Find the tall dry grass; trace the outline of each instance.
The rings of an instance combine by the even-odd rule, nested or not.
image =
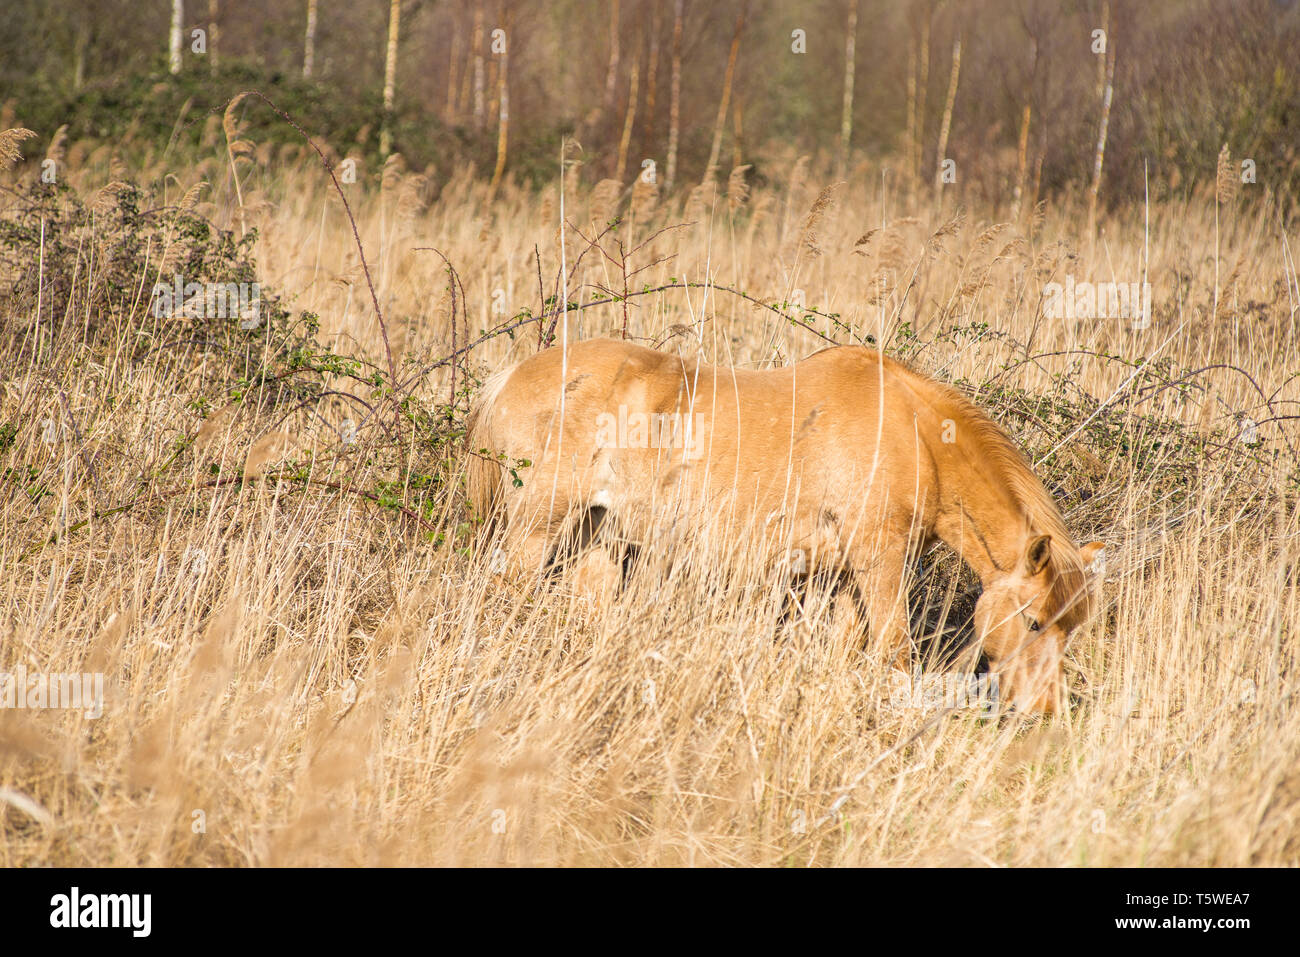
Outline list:
[[[423,505],[442,542],[359,495],[253,480],[211,486],[212,464],[256,477],[287,456],[349,462],[366,482],[394,481],[401,469],[338,439],[349,406],[328,400],[285,419],[252,403],[232,408],[212,359],[180,349],[92,351],[52,302],[4,318],[0,422],[11,427],[0,491],[0,670],[105,673],[105,714],[94,721],[68,710],[0,710],[0,863],[34,864],[1275,865],[1300,863],[1300,759],[1297,444],[1296,235],[1266,198],[1217,209],[1213,192],[1104,218],[1090,237],[1084,201],[1066,201],[1011,224],[984,210],[946,218],[877,178],[856,176],[839,190],[790,156],[778,182],[730,203],[714,189],[646,200],[646,191],[568,190],[562,236],[555,188],[536,197],[505,181],[494,196],[461,172],[438,190],[394,165],[380,189],[350,193],[398,364],[405,370],[450,351],[453,300],[437,247],[458,270],[469,308],[459,342],[553,296],[563,240],[573,301],[621,288],[618,241],[635,254],[636,285],[674,287],[626,303],[632,336],[747,367],[794,361],[825,343],[762,306],[706,285],[715,281],[794,314],[837,341],[875,340],[935,375],[961,384],[1014,434],[1060,499],[1078,538],[1109,542],[1103,612],[1069,647],[1072,712],[1049,720],[908,707],[890,697],[886,668],[843,634],[828,591],[746,563],[744,542],[734,543],[738,572],[703,566],[688,553],[656,556],[609,603],[593,607],[556,585],[492,586],[486,556],[466,546],[462,492],[450,482]],[[321,174],[300,156],[260,157],[252,144],[168,184],[167,202],[195,202],[198,178],[215,183],[198,208],[226,226],[257,228],[262,280],[317,314],[334,349],[383,363],[384,348],[346,216]],[[1042,315],[1043,284],[1070,275],[1088,281],[1151,279],[1156,314],[1145,330],[1123,320],[1058,320]],[[479,377],[538,348],[536,325],[477,347],[466,370]],[[949,555],[927,556],[928,607],[969,600]],[[569,337],[619,333],[625,309],[617,302],[569,314]],[[88,194],[110,178],[107,154],[72,170],[75,188]],[[587,243],[632,197],[642,208],[594,251]],[[427,406],[446,401],[449,371],[440,368],[416,394]],[[227,166],[244,176],[236,199]],[[406,465],[429,453],[411,442]]]

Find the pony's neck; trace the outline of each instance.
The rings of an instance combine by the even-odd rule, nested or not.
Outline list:
[[[1022,558],[1033,523],[1016,487],[1024,485],[1027,476],[1007,473],[1015,464],[1008,461],[1007,451],[991,452],[985,442],[977,439],[974,443],[953,443],[930,448],[941,460],[939,474],[948,478],[939,496],[940,505],[934,525],[935,534],[958,553],[973,568],[986,588],[995,579],[1013,572]]]
[[[1013,572],[1023,556],[1027,538],[1027,526],[1024,512],[1003,490],[992,487],[991,483],[980,482],[964,487],[948,500],[948,507],[940,511],[935,528],[937,535],[966,561],[976,573],[985,587],[993,580]]]
[[[935,508],[927,530],[958,552],[987,586],[994,580],[1015,572],[1024,558],[1025,549],[1034,534],[1049,534],[1061,549],[1073,544],[1055,504],[1008,435],[959,391],[912,374],[904,379],[917,405],[917,427],[934,466],[938,485]],[[936,436],[945,436],[942,442],[933,441]]]

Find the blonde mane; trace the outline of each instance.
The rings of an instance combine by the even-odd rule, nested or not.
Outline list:
[[[1064,626],[1072,629],[1091,613],[1084,565],[1075,542],[1058,507],[1022,453],[1001,427],[970,399],[954,387],[928,378],[902,363],[897,363],[908,375],[910,385],[935,392],[963,434],[974,438],[985,462],[991,465],[1005,484],[1006,489],[1025,517],[1030,533],[1051,535],[1052,564],[1056,570],[1048,603]]]
[[[1052,536],[1054,541],[1061,540],[1073,547],[1073,539],[1056,504],[1022,453],[1001,427],[967,397],[951,386],[939,383],[938,387],[963,419],[962,423],[977,442],[985,459],[995,467],[1011,495],[1026,516],[1031,530]]]

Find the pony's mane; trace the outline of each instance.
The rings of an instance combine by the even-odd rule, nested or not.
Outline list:
[[[1019,449],[1000,426],[961,392],[945,384],[937,384],[941,392],[963,419],[960,423],[975,440],[986,462],[990,464],[1003,481],[1009,493],[1025,515],[1031,531],[1051,535],[1054,541],[1061,540],[1073,547],[1073,539],[1056,504]]]
[[[978,446],[983,458],[1003,481],[1008,492],[1023,514],[1032,533],[1050,535],[1052,563],[1057,571],[1048,602],[1064,627],[1073,628],[1090,614],[1086,574],[1077,546],[1056,504],[1021,452],[1000,426],[972,401],[957,389],[924,376],[902,363],[898,363],[912,378],[937,395],[964,435],[972,437]]]

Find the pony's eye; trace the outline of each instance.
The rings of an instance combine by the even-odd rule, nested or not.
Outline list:
[[[1035,619],[1028,619],[1028,630],[1031,632],[1036,632],[1040,630],[1039,622]]]

